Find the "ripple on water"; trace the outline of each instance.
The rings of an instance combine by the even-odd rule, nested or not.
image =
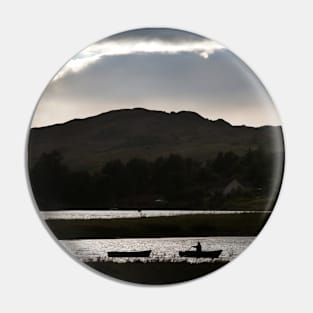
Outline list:
[[[181,250],[188,250],[199,241],[203,250],[216,250],[223,249],[220,259],[229,261],[236,257],[253,241],[254,237],[199,237],[191,238],[187,238],[172,238],[120,239],[107,239],[65,240],[61,241],[64,246],[69,252],[83,261],[94,261],[98,260],[118,262],[118,263],[139,261],[147,262],[162,261],[181,262],[179,261],[198,262],[207,262],[211,259],[200,258],[198,259],[190,258],[182,258],[177,254]],[[108,258],[107,251],[138,251],[147,249],[152,250],[151,254],[149,258]]]

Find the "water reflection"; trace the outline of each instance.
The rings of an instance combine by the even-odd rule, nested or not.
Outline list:
[[[217,210],[213,211],[203,210],[140,210],[140,212],[137,210],[68,210],[66,211],[53,211],[41,212],[42,217],[45,219],[101,219],[124,218],[153,217],[154,216],[170,216],[185,215],[208,214],[266,214],[272,211],[225,211]]]
[[[229,261],[236,257],[253,241],[254,237],[199,237],[189,238],[168,238],[124,239],[110,239],[88,240],[63,240],[62,243],[69,252],[84,262],[91,261],[111,261],[119,263],[132,262],[140,260],[144,262],[167,261],[174,262],[187,261],[193,263],[210,262],[210,259],[201,258],[197,259],[193,258],[185,258],[179,257],[178,252],[181,250],[186,250],[199,241],[201,243],[203,250],[213,250],[222,249],[223,251],[219,259]],[[152,251],[149,258],[109,258],[106,252],[113,251],[137,251],[151,249]]]

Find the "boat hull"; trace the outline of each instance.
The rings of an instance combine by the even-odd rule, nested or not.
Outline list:
[[[144,251],[114,251],[108,252],[108,257],[149,257],[151,253],[151,250],[146,250]]]
[[[210,258],[215,259],[213,258],[218,258],[222,252],[222,250],[217,250],[213,251],[179,251],[179,256],[181,257],[185,257],[202,258]]]

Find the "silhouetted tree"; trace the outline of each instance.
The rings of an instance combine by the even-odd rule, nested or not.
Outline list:
[[[223,194],[223,188],[229,183],[230,179],[237,178],[244,186],[248,187],[249,193],[241,194],[234,192],[227,196],[227,201],[248,197],[261,193],[266,195],[266,191],[270,190],[273,177],[273,168],[277,162],[274,155],[269,155],[260,149],[250,150],[240,157],[231,151],[219,153],[214,159],[208,158],[207,162],[202,163],[189,158],[185,158],[177,154],[160,157],[152,161],[136,158],[131,159],[124,163],[118,159],[105,162],[99,171],[92,173],[82,170],[71,169],[64,164],[62,155],[56,151],[42,154],[30,171],[30,178],[35,197],[41,209],[84,208],[141,207],[158,207],[157,199],[165,202],[167,207],[180,208],[222,208],[226,198]]]
[[[64,201],[68,186],[69,172],[68,168],[64,165],[62,161],[63,159],[60,153],[56,151],[48,153],[43,153],[38,160],[34,166],[30,171],[30,177],[32,188],[37,200],[40,207],[49,207],[57,205],[62,206],[65,204]]]
[[[229,177],[234,176],[237,172],[240,158],[234,153],[231,151],[229,151],[224,153],[220,152],[215,159],[212,164],[212,167],[215,172],[222,177],[226,178]]]

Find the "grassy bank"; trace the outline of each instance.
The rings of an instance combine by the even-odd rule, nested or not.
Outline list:
[[[87,265],[102,273],[107,274],[115,278],[125,280],[130,282],[148,284],[167,284],[181,282],[193,279],[204,275],[214,271],[228,263],[227,261],[217,261],[192,264],[185,262],[151,262],[147,263],[139,262],[125,263],[103,262],[86,262]]]
[[[92,219],[88,220],[84,219],[74,220],[47,220],[46,223],[58,239],[80,239],[123,238],[146,238],[169,237],[184,237],[207,236],[254,236],[258,234],[269,217],[270,213],[262,213],[258,214],[215,214],[209,215],[205,214],[162,217],[130,218],[106,219]]]

